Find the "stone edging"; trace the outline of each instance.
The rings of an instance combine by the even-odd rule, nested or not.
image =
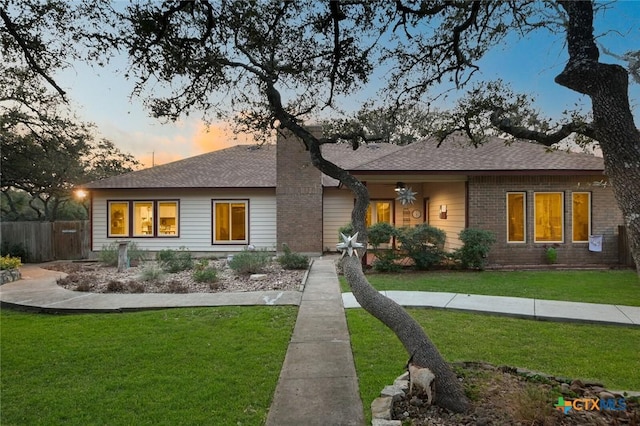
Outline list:
[[[489,368],[506,369],[511,370],[512,374],[531,379],[544,379],[560,383],[560,390],[562,394],[568,394],[579,390],[583,387],[591,387],[598,397],[605,399],[609,398],[625,396],[630,397],[640,397],[640,392],[634,391],[610,391],[604,388],[601,383],[576,380],[572,380],[564,377],[559,377],[523,368],[501,367],[494,367],[489,364],[468,362],[468,363],[463,362],[454,364],[465,366],[469,364],[477,364],[484,365]],[[392,420],[392,414],[393,404],[404,396],[409,386],[409,373],[407,372],[395,379],[393,385],[386,386],[381,392],[380,396],[371,403],[372,421],[372,426],[402,426],[402,420]]]
[[[11,282],[16,281],[21,279],[21,274],[19,270],[17,269],[10,269],[6,270],[1,270],[0,273],[0,285]]]
[[[393,385],[387,386],[381,391],[381,396],[375,399],[371,404],[372,420],[372,426],[401,426],[402,422],[399,420],[392,420],[392,413],[393,403],[404,397],[405,393],[409,388],[409,373],[407,372],[395,379]]]

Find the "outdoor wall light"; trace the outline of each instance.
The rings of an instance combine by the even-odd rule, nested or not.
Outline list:
[[[395,191],[398,192],[403,191],[401,190],[405,189],[405,183],[403,182],[397,182],[396,185]]]

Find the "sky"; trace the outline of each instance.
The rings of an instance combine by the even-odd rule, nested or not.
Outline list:
[[[174,123],[165,123],[151,117],[139,98],[131,98],[133,83],[124,78],[122,70],[126,60],[121,58],[107,68],[94,68],[82,63],[77,63],[56,75],[57,81],[68,93],[72,108],[80,120],[96,123],[99,136],[111,140],[123,151],[131,154],[146,167],[166,163],[243,143],[254,143],[252,135],[234,135],[227,123],[219,122],[207,127],[197,112]],[[514,37],[501,46],[494,48],[479,64],[481,68],[478,77],[485,79],[500,78],[511,84],[514,91],[535,94],[538,108],[547,116],[556,117],[567,109],[574,109],[574,104],[590,110],[590,100],[556,84],[553,79],[562,69],[568,57],[563,34],[550,34],[545,31],[539,31],[517,42]],[[618,54],[640,49],[640,0],[624,0],[613,5],[604,14],[597,16],[594,24],[599,43]],[[342,100],[342,107],[349,111],[359,110],[362,101],[374,95],[384,82],[384,75],[374,75],[370,85],[358,95]],[[630,94],[636,125],[640,124],[640,84],[630,84]],[[618,62],[613,58],[601,53],[601,62]],[[444,100],[438,107],[445,110],[449,105]]]

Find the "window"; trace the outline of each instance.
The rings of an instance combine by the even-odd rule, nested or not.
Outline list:
[[[507,242],[516,243],[524,243],[526,240],[526,194],[523,192],[519,192],[515,193],[507,193]]]
[[[178,233],[178,201],[160,201],[158,204],[158,215],[159,219],[157,227],[159,236],[176,236]]]
[[[140,236],[154,236],[154,221],[153,217],[154,209],[154,203],[149,201],[139,202],[133,201],[133,236],[139,237]]]
[[[534,193],[534,228],[535,242],[563,242],[564,229],[563,228],[564,221],[563,214],[564,210],[563,201],[563,193]]]
[[[214,243],[248,243],[248,230],[247,226],[248,222],[248,200],[222,200],[220,201],[213,201],[214,219],[214,223],[213,227],[214,233]]]
[[[591,231],[591,202],[590,197],[591,193],[587,192],[574,192],[572,195],[572,242],[588,242]]]
[[[108,202],[108,237],[129,237],[129,202]]]
[[[379,222],[383,222],[392,224],[392,206],[394,205],[393,201],[385,200],[371,201],[366,213],[365,223],[367,227]]]
[[[145,201],[108,201],[108,237],[144,237],[148,238],[155,237],[177,237],[179,229],[178,226],[178,201],[163,201],[147,200]]]

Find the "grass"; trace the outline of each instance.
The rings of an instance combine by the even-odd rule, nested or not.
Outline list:
[[[270,405],[298,310],[293,307],[260,307],[244,308],[230,307],[210,309],[180,309],[119,314],[100,314],[61,316],[22,313],[4,310],[0,313],[2,323],[1,346],[1,377],[2,405],[0,423],[4,425],[41,425],[62,424],[71,425],[104,424],[166,425],[211,424],[255,425],[264,423]]]
[[[447,361],[484,361],[492,364],[526,368],[562,377],[588,379],[604,382],[609,389],[640,391],[640,359],[637,352],[640,347],[640,328],[547,322],[429,309],[411,309],[410,314],[421,324]],[[371,403],[385,386],[391,384],[396,377],[403,373],[408,356],[402,345],[389,329],[362,309],[348,309],[347,317],[362,399],[367,413]]]
[[[583,271],[554,271],[505,271],[461,272],[453,271],[415,272],[396,274],[369,274],[368,279],[377,290],[431,291],[531,298],[593,303],[616,304],[634,306],[640,306],[640,280],[634,270]],[[344,277],[340,277],[342,290],[350,291]]]

